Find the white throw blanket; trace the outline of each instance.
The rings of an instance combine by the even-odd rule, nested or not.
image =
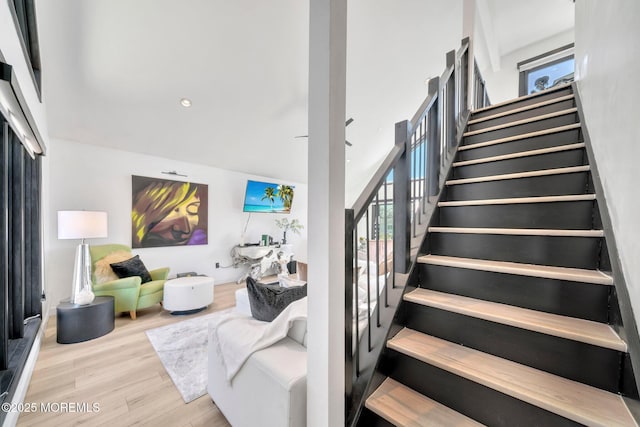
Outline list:
[[[284,338],[295,320],[307,318],[307,297],[292,303],[280,313],[280,315],[271,322],[260,321],[237,312],[231,312],[227,315],[211,320],[209,324],[210,336],[210,341],[222,359],[227,380],[231,381],[252,353],[270,346]]]

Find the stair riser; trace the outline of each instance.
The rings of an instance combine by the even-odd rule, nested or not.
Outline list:
[[[394,425],[388,422],[371,411],[367,408],[363,408],[362,413],[358,421],[358,426],[369,427],[394,427]]]
[[[585,194],[589,187],[589,172],[570,173],[511,179],[475,183],[451,185],[447,186],[447,201],[477,200],[503,198],[533,197],[542,196],[572,195]]]
[[[475,349],[593,386],[617,393],[619,384],[617,380],[622,356],[620,352],[591,345],[476,318],[408,302],[408,321],[406,326],[412,329]]]
[[[537,407],[459,376],[389,349],[381,368],[387,375],[415,390],[485,425],[510,427],[517,426],[578,426],[579,424]]]
[[[502,138],[529,133],[556,127],[577,123],[578,119],[577,113],[572,113],[559,116],[531,122],[492,131],[488,131],[478,134],[464,137],[463,141],[463,145],[467,145],[489,141],[500,138]]]
[[[522,100],[507,104],[508,105],[494,107],[483,111],[474,113],[471,115],[471,119],[476,119],[523,107],[523,106],[530,105],[568,95],[573,93],[571,87],[568,87],[561,90],[554,91]]]
[[[555,112],[564,110],[575,107],[575,100],[572,98],[570,99],[547,105],[533,109],[527,110],[517,113],[511,114],[493,119],[488,120],[469,125],[466,131],[473,131],[521,120]]]
[[[465,150],[458,151],[456,161],[461,161],[478,159],[495,156],[520,152],[575,143],[582,142],[581,134],[579,129],[571,129],[563,131],[545,135],[511,141],[493,145]]]
[[[420,286],[432,290],[449,293],[551,313],[606,323],[608,319],[609,295],[611,290],[609,286],[517,275],[443,266],[418,264]]]
[[[444,226],[467,227],[498,227],[511,228],[590,229],[594,228],[592,213],[595,207],[595,201],[578,201],[574,202],[533,203],[517,204],[445,207],[439,208],[439,218],[437,225]]]
[[[453,174],[454,179],[474,178],[476,177],[541,170],[575,166],[581,166],[587,164],[584,148],[572,150],[531,156],[471,165],[455,167]]]
[[[421,252],[449,256],[543,265],[589,269],[596,269],[598,265],[600,246],[600,238],[552,236],[532,236],[484,234],[444,233],[431,233]]]

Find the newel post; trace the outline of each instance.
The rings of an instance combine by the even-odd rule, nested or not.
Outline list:
[[[463,54],[461,58],[460,67],[460,72],[462,77],[461,82],[460,92],[462,96],[462,104],[463,108],[461,112],[473,110],[472,104],[473,100],[471,93],[471,89],[473,86],[473,76],[471,71],[470,73],[471,68],[469,64],[471,46],[469,37],[465,37],[462,41],[462,44],[469,43],[469,46]]]
[[[410,245],[411,213],[410,209],[411,203],[411,140],[410,135],[411,131],[409,122],[406,120],[395,124],[395,141],[396,145],[404,145],[404,151],[394,169],[393,194],[393,219],[394,227],[393,234],[394,268],[397,273],[407,273],[410,263]]]
[[[456,104],[456,94],[455,61],[456,53],[454,49],[446,54],[446,62],[447,68],[452,67],[454,71],[448,79],[447,82],[443,82],[445,85],[445,91],[444,95],[445,101],[445,106],[446,112],[444,110],[446,127],[446,138],[447,158],[451,150],[455,146],[456,140],[456,135],[455,135],[457,123]]]
[[[427,128],[428,132],[427,137],[427,167],[426,171],[427,177],[427,197],[436,196],[439,192],[439,181],[441,158],[441,134],[440,132],[442,120],[442,98],[439,92],[439,87],[440,81],[438,76],[429,80],[429,93],[437,93],[438,99],[428,113],[427,120]]]
[[[357,256],[356,252],[357,248],[355,240],[355,230],[356,224],[353,209],[345,209],[345,312],[345,420],[352,408],[352,395],[354,376],[354,352],[352,339],[353,333],[353,307],[354,303],[353,292],[354,282],[356,279],[354,275],[354,260]]]

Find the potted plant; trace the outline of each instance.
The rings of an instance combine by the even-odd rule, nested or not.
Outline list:
[[[291,230],[293,232],[300,235],[300,230],[305,227],[296,219],[290,221],[286,218],[282,219],[276,219],[276,224],[279,228],[283,230],[283,235],[282,244],[287,244],[287,231]]]

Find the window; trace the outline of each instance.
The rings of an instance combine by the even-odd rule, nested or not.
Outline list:
[[[573,53],[573,44],[571,44],[527,60],[517,64],[520,72],[520,76],[519,95],[522,96],[534,93],[560,85],[572,82],[574,78],[575,63]]]
[[[11,86],[11,68],[6,64],[0,62],[0,91],[2,103],[0,107],[0,312],[0,404],[11,400],[41,322],[42,269],[41,230],[41,157],[35,153],[42,153],[41,149],[35,150],[35,137],[22,112],[22,107],[15,96],[17,88]],[[4,419],[7,411],[0,411],[0,424]]]
[[[23,49],[27,62],[30,66],[34,83],[39,94],[41,90],[41,68],[38,37],[36,21],[34,0],[7,0],[13,13],[14,22],[20,33]]]

